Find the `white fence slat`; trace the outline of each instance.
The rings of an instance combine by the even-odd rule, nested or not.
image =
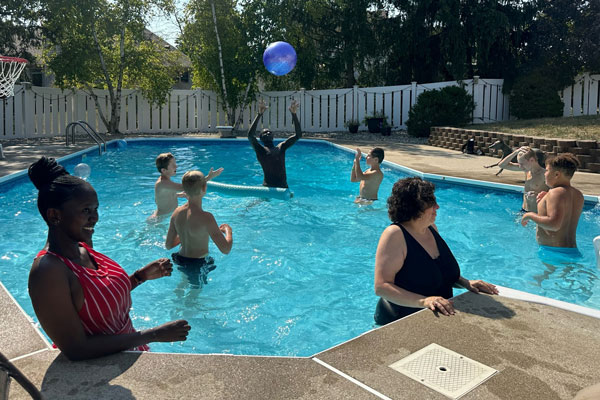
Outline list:
[[[14,101],[15,102],[14,115],[14,126],[13,137],[18,138],[24,137],[24,117],[23,113],[24,109],[24,90],[20,90],[15,87]]]
[[[35,96],[32,90],[26,89],[24,93],[25,94],[24,103],[24,137],[35,137],[35,103],[34,98]],[[2,119],[0,116],[0,123]]]
[[[8,100],[9,99],[0,99],[0,139],[7,139],[11,138],[7,135],[6,121],[5,114],[5,106]]]
[[[573,86],[573,97],[572,102],[573,116],[582,116],[582,102],[583,90],[582,86],[581,77],[577,77],[579,78]]]
[[[590,79],[589,74],[585,73],[583,77],[582,88],[582,114],[585,115],[590,115],[588,114],[589,98],[589,89]]]
[[[572,98],[572,92],[573,88],[574,87],[570,86],[562,90],[563,110],[563,115],[564,117],[568,117],[572,116],[572,104],[571,106]]]
[[[588,99],[588,104],[587,115],[598,115],[598,110],[599,102],[598,100],[600,75],[590,75],[589,94]]]
[[[4,126],[6,138],[12,139],[15,135],[14,128],[14,97],[11,97],[1,101],[5,104],[3,104],[4,112]]]

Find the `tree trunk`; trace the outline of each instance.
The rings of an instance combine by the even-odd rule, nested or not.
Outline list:
[[[221,81],[223,93],[223,107],[228,119],[229,124],[233,124],[235,121],[235,110],[231,110],[231,108],[228,103],[228,99],[227,92],[225,76],[221,43],[218,28],[216,14],[215,10],[214,1],[210,1],[216,38],[218,49],[219,60],[220,68]]]

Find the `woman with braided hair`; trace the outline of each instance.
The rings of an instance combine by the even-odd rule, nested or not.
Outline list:
[[[29,277],[29,294],[36,314],[42,327],[58,348],[71,360],[82,360],[101,356],[125,350],[149,350],[147,344],[151,342],[168,342],[185,340],[191,328],[185,320],[173,321],[148,330],[136,331],[129,316],[131,305],[130,291],[146,281],[171,275],[172,265],[166,258],[153,261],[129,276],[118,263],[91,248],[94,227],[98,220],[98,200],[96,192],[88,182],[71,175],[52,158],[43,157],[29,167],[29,177],[38,190],[38,210],[48,226],[47,244],[34,260]]]
[[[439,234],[435,224],[436,212],[439,207],[436,201],[433,183],[414,177],[399,180],[394,184],[391,195],[388,199],[388,213],[392,224],[385,229],[380,238],[376,252],[375,271],[375,293],[380,297],[374,317],[377,324],[383,325],[425,308],[450,316],[455,313],[452,302],[453,286],[462,287],[476,293],[498,294],[498,289],[493,285],[480,280],[468,280],[461,276],[459,266],[451,251]]]

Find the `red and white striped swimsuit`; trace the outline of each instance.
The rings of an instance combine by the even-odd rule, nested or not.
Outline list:
[[[43,250],[38,253],[37,257],[49,254],[56,256],[76,275],[82,287],[84,295],[84,305],[78,313],[85,331],[88,336],[97,335],[116,335],[136,332],[129,315],[131,304],[131,283],[128,275],[124,269],[114,261],[99,252],[95,251],[84,243],[80,241],[79,245],[85,248],[90,256],[96,262],[97,270],[86,268],[58,254],[49,251]],[[149,351],[149,345],[141,345],[130,350]]]

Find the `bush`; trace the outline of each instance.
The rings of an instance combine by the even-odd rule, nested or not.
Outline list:
[[[432,90],[422,93],[417,99],[417,101],[410,111],[408,120],[406,123],[409,136],[424,137],[429,136],[431,126],[464,126],[472,121],[472,115],[475,105],[473,101],[473,97],[462,88],[457,86],[450,86],[437,90]]]
[[[558,90],[549,77],[547,78],[539,73],[533,73],[518,78],[515,82],[510,95],[510,106],[511,114],[519,119],[527,119],[553,117],[561,117],[563,114],[563,103],[558,93]]]

